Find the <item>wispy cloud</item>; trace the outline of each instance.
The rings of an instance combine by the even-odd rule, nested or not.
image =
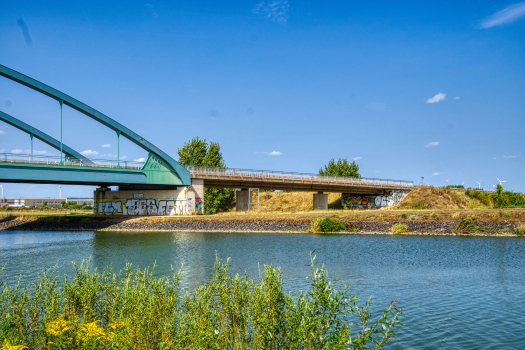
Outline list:
[[[136,162],[145,162],[146,158],[142,157],[141,158],[135,159],[133,160]]]
[[[82,155],[86,157],[95,156],[99,155],[99,152],[91,150],[85,150],[79,153],[83,154]]]
[[[437,176],[441,174],[442,173],[435,172],[430,175],[435,176]]]
[[[356,161],[362,159],[362,157],[356,157],[351,160]]]
[[[444,93],[437,93],[434,97],[430,98],[425,102],[427,103],[436,103],[445,100],[446,94]]]
[[[486,29],[506,24],[511,23],[525,16],[525,2],[519,2],[521,3],[514,4],[507,7],[502,10],[495,13],[487,18],[481,22],[480,27]]]
[[[279,151],[271,151],[273,152],[269,152],[268,155],[269,156],[279,156],[284,155]]]
[[[11,153],[16,154],[31,154],[31,150],[29,149],[24,150],[20,149],[15,149],[11,151]],[[44,150],[41,151],[37,150],[33,150],[33,155],[52,155],[52,153],[50,153]]]
[[[6,132],[0,129],[0,135],[3,135],[8,134]]]
[[[439,142],[429,142],[428,144],[424,146],[425,148],[434,147],[439,145]]]
[[[458,96],[454,98],[457,100],[459,100],[461,98]]]
[[[262,15],[268,19],[274,22],[281,23],[287,23],[289,6],[288,1],[278,0],[275,1],[267,2],[263,1],[257,4],[252,11],[253,13]]]
[[[515,155],[511,155],[509,156],[503,156],[503,158],[510,159],[519,157]]]
[[[105,144],[101,146],[103,147],[101,148],[109,148],[113,146],[110,144]]]

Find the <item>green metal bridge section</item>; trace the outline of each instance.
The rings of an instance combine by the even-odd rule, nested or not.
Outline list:
[[[60,157],[43,157],[30,155],[10,154],[0,154],[0,181],[7,182],[18,182],[97,185],[106,186],[131,184],[154,185],[174,185],[183,186],[192,185],[189,171],[161,150],[142,137],[121,124],[100,112],[73,98],[49,86],[0,64],[0,75],[37,91],[58,101],[60,106],[60,113],[62,119],[62,106],[66,105],[90,117],[116,132],[118,137],[122,135],[148,152],[148,157],[144,163],[87,159],[78,152],[62,143],[62,129],[60,141],[55,139],[35,128],[5,113],[0,112],[0,120],[5,122],[29,134],[31,138],[35,137],[60,151]]]

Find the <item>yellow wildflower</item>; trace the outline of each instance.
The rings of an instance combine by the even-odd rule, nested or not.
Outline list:
[[[18,350],[27,349],[29,348],[23,345],[11,345],[7,339],[4,339],[4,342],[2,346],[1,350]]]
[[[108,326],[115,331],[115,330],[123,328],[127,325],[126,324],[124,321],[114,321],[116,322],[109,323],[109,325]]]
[[[71,322],[64,320],[63,316],[62,314],[59,318],[54,321],[47,324],[46,328],[46,332],[51,335],[58,336],[67,331],[71,329]]]
[[[107,338],[103,328],[97,326],[99,321],[92,321],[94,322],[84,324],[82,325],[81,326],[79,333],[79,337],[81,341],[84,341],[101,339]]]

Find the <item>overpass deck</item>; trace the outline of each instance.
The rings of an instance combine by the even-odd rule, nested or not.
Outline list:
[[[227,168],[193,167],[193,166],[186,167],[190,172],[192,179],[202,180],[205,187],[230,188],[254,188],[280,190],[307,191],[332,192],[346,192],[360,194],[380,194],[388,190],[398,190],[400,189],[411,190],[414,186],[413,182],[409,181],[368,178],[355,178],[339,176],[331,176],[303,173]]]

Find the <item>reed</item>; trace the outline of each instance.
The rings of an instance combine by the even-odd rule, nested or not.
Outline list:
[[[74,265],[74,276],[60,280],[52,270],[43,270],[36,282],[24,288],[19,283],[10,288],[4,279],[0,283],[0,343],[3,349],[262,349],[356,349],[381,348],[395,335],[395,331],[402,325],[399,321],[400,312],[392,302],[376,321],[370,318],[370,300],[360,307],[357,297],[350,293],[347,286],[338,287],[328,276],[325,267],[318,267],[314,257],[311,253],[310,289],[305,292],[284,293],[281,269],[266,265],[256,281],[245,275],[232,275],[228,272],[229,258],[225,263],[217,257],[212,280],[189,292],[182,292],[179,286],[181,274],[175,271],[168,277],[154,278],[155,268],[135,269],[129,264],[118,274],[107,268],[101,271],[90,268],[89,263]],[[358,324],[352,326],[352,319]]]

